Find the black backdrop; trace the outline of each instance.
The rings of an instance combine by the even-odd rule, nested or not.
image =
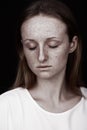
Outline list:
[[[32,2],[28,0],[10,1],[6,1],[2,0],[4,1],[0,1],[0,94],[8,90],[9,87],[13,84],[16,74],[18,59],[17,61],[17,56],[15,42],[15,33],[17,24],[17,20],[24,6],[29,2],[31,3]],[[61,0],[63,1],[69,5],[73,11],[76,17],[77,21],[78,22],[82,37],[83,43],[83,49],[82,62],[83,80],[86,85],[87,83],[87,53],[86,55],[87,47],[87,37],[86,39],[87,31],[87,22],[86,17],[87,19],[86,11],[87,13],[86,1],[82,0]],[[44,3],[44,0],[43,1]]]

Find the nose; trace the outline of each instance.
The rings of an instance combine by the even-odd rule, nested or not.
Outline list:
[[[47,52],[46,49],[47,48],[41,47],[39,49],[39,57],[38,58],[39,62],[43,62],[47,60],[48,58]]]

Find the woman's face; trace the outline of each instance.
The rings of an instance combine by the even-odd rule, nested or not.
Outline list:
[[[70,53],[71,53],[74,47],[73,47],[75,42],[69,43],[69,38],[67,34],[67,29],[65,24],[59,20],[55,18],[50,17],[41,15],[37,15],[39,16],[33,16],[35,17],[31,18],[23,23],[21,29],[21,33],[23,46],[23,50],[27,61],[27,63],[29,67],[32,71],[38,78],[42,78],[46,79],[51,78],[55,76],[59,76],[65,72],[68,55]]]

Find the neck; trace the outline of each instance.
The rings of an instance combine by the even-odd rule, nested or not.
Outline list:
[[[63,99],[64,97],[65,90],[66,86],[65,80],[64,79],[66,78],[59,76],[58,78],[57,75],[55,79],[55,77],[51,79],[43,79],[37,78],[37,84],[36,88],[39,93],[41,93],[41,95],[45,95],[45,98],[50,99],[55,98],[59,100],[59,101]]]

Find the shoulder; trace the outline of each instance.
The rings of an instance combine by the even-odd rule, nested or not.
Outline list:
[[[24,91],[24,89],[20,87],[13,89],[3,93],[3,94],[0,95],[0,109],[3,108],[1,109],[8,107],[9,107],[10,104],[16,104],[19,100],[22,95],[23,95]]]
[[[86,99],[87,97],[87,88],[85,87],[81,87],[80,89],[81,89],[82,94]]]
[[[18,87],[20,88],[16,88],[8,91],[0,95],[0,121],[9,115],[11,115],[13,112],[14,117],[15,117],[15,113],[18,113],[16,116],[19,115],[20,111],[21,113],[21,107],[23,104],[24,102],[25,104],[25,92],[26,92],[24,88]]]
[[[8,99],[12,97],[12,98],[16,96],[22,92],[23,90],[23,88],[19,87],[11,90],[7,90],[9,91],[3,93],[3,94],[0,95],[0,101],[3,100]]]
[[[19,123],[17,122],[21,120],[21,118],[22,108],[21,108],[23,100],[24,95],[23,97],[24,94],[25,96],[25,89],[20,87],[19,88],[13,89],[6,92],[0,95],[0,128],[4,129],[2,130],[7,130],[7,126],[9,125],[8,123],[9,121],[12,125],[13,121],[15,124]],[[10,119],[12,120],[9,120]]]

